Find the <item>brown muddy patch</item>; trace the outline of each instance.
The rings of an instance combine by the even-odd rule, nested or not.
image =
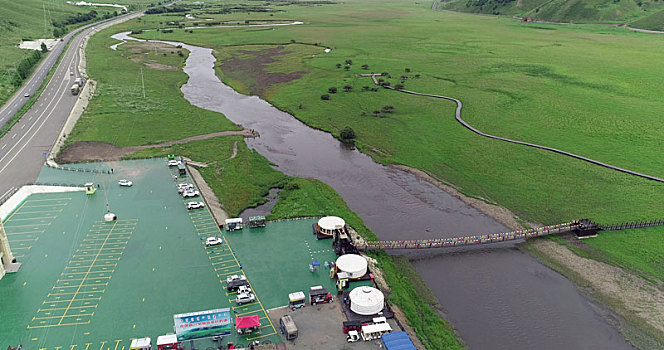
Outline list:
[[[225,75],[234,80],[240,81],[246,84],[250,95],[256,95],[261,96],[273,85],[284,83],[298,79],[307,73],[306,71],[301,71],[289,73],[271,72],[265,71],[268,65],[277,61],[276,57],[286,55],[292,51],[286,51],[284,46],[278,46],[278,47],[256,51],[238,50],[237,52],[241,54],[251,56],[251,58],[239,58],[237,54],[233,54],[231,58],[226,60],[221,63],[220,68]]]

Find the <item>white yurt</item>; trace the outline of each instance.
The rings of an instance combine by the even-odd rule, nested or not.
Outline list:
[[[350,310],[361,315],[373,315],[381,312],[384,306],[384,296],[382,292],[375,288],[367,286],[362,286],[354,289],[349,293],[350,301]]]
[[[336,261],[337,273],[346,273],[345,277],[352,279],[357,279],[363,277],[367,272],[367,260],[363,257],[359,255],[355,254],[346,254],[339,257]]]
[[[339,226],[344,227],[345,223],[344,219],[334,216],[327,216],[319,219],[318,223],[319,231],[323,234],[331,236],[335,230]]]

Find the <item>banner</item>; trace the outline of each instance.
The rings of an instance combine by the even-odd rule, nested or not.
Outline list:
[[[198,312],[174,315],[174,326],[178,342],[179,341],[208,337],[221,334],[230,334],[231,330],[231,317],[229,308],[223,308]]]

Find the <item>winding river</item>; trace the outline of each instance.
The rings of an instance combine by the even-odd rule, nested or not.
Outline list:
[[[332,186],[348,204],[381,239],[401,239],[430,238],[438,236],[506,231],[504,226],[426,181],[411,174],[375,163],[371,158],[355,150],[349,150],[329,134],[313,129],[255,96],[242,95],[222,83],[215,73],[213,50],[174,42],[164,43],[181,46],[190,51],[184,70],[190,79],[181,89],[186,99],[195,106],[222,113],[231,121],[259,132],[261,138],[245,139],[248,146],[267,158],[288,175],[318,179]],[[470,349],[627,349],[632,348],[611,324],[612,315],[581,294],[570,281],[508,244],[473,249],[419,252],[410,256],[413,265],[445,309],[444,316],[451,321]],[[134,40],[127,33],[113,35],[117,40]]]

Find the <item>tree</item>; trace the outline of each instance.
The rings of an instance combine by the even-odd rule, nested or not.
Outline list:
[[[343,88],[345,92],[351,92],[353,89],[354,88],[350,85],[345,85]]]
[[[366,70],[370,67],[369,66],[368,64],[364,64],[360,67],[363,67],[361,68]]]
[[[46,44],[43,41],[41,44],[41,49],[42,53],[47,53],[48,51]]]
[[[381,117],[381,113],[380,110],[375,110],[372,112],[375,117]]]
[[[341,63],[337,63],[336,66],[337,68],[341,68],[342,66],[342,64]]]
[[[349,67],[351,66],[347,65],[343,68],[347,71],[351,68]]]
[[[347,59],[345,62],[346,65],[352,65],[353,62],[351,61],[353,60]]]
[[[412,70],[409,68],[405,68],[405,72],[408,73]]]
[[[386,106],[382,106],[381,109],[383,113],[393,113],[394,111],[394,106],[390,105],[384,105]]]
[[[337,92],[337,88],[335,87],[330,87],[329,89],[328,87],[328,92],[331,93],[335,93]]]
[[[321,96],[321,100],[330,100],[330,95],[326,94],[322,95]]]
[[[340,135],[342,141],[347,142],[351,141],[356,138],[356,135],[354,131],[351,127],[347,126],[345,128],[341,130]]]

